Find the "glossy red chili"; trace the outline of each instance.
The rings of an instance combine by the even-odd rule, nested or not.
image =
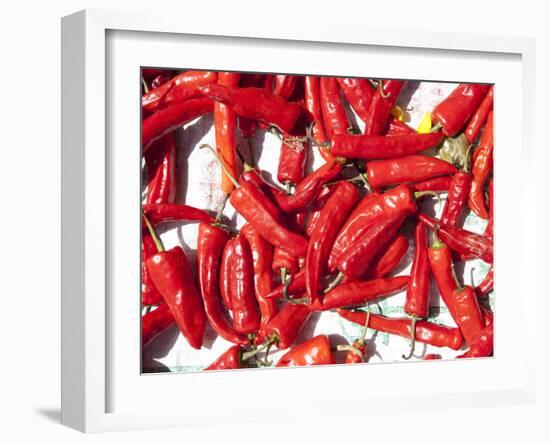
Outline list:
[[[491,268],[483,280],[476,288],[476,293],[480,296],[487,296],[492,290],[493,292],[494,280],[494,267],[491,267]]]
[[[293,93],[296,87],[298,82],[299,76],[293,75],[286,75],[280,74],[280,75],[274,75],[273,93],[282,97],[286,99],[289,99]]]
[[[415,252],[410,275],[411,275],[406,293],[406,301],[404,307],[404,312],[415,318],[427,318],[429,311],[429,291],[431,274],[427,248],[427,238],[425,226],[421,223],[417,222],[414,233],[415,247]]]
[[[452,178],[449,176],[437,176],[437,177],[414,183],[409,184],[411,191],[416,192],[428,191],[445,192],[450,188]]]
[[[481,129],[485,123],[487,119],[489,113],[493,108],[493,98],[494,86],[491,86],[477,109],[471,117],[464,132],[464,136],[465,135],[469,143],[473,143],[477,138]]]
[[[265,335],[274,340],[279,349],[285,349],[290,347],[309,318],[311,314],[310,310],[307,306],[302,304],[286,303],[267,325],[265,331]]]
[[[314,122],[313,131],[313,137],[318,146],[319,152],[325,161],[330,161],[333,157],[323,144],[328,140],[321,108],[320,83],[319,77],[313,76],[306,76],[305,79],[304,89],[305,99],[305,109],[309,112],[311,120]]]
[[[294,297],[303,294],[306,288],[305,269],[301,269],[293,274],[291,279],[286,288],[286,295],[289,297]],[[283,297],[285,292],[284,284],[280,284],[280,285],[273,289],[266,297],[270,298],[278,299]]]
[[[347,134],[350,126],[344,106],[340,97],[339,89],[337,80],[332,77],[322,77],[320,80],[320,85],[321,107],[326,133],[329,138],[337,134]]]
[[[223,304],[228,310],[232,310],[232,304],[230,282],[230,277],[233,271],[232,267],[234,252],[235,236],[227,241],[224,247],[221,261],[219,283],[221,297]]]
[[[319,335],[305,342],[298,345],[283,355],[276,365],[278,367],[284,367],[305,366],[334,364],[334,359],[331,350],[330,343],[326,335]]]
[[[472,287],[467,286],[465,287],[459,287],[453,292],[454,302],[454,307],[458,325],[466,342],[471,346],[473,341],[476,336],[484,327],[484,323],[480,308],[477,299],[477,297]]]
[[[174,135],[170,133],[161,138],[156,142],[157,146],[150,150],[150,154],[145,155],[145,160],[148,178],[146,204],[153,204],[174,203],[176,192],[176,143]]]
[[[144,212],[153,225],[156,225],[164,222],[185,221],[199,221],[209,223],[215,222],[215,219],[205,211],[194,207],[182,204],[147,204],[143,206]]]
[[[142,340],[142,347],[146,346],[149,343],[157,336],[169,327],[174,323],[174,318],[167,304],[163,304],[154,310],[144,315],[141,320],[142,322],[141,336]]]
[[[389,245],[385,251],[378,257],[371,267],[368,272],[369,277],[374,278],[381,278],[385,277],[397,268],[403,259],[407,252],[409,245],[408,239],[403,235],[397,235],[395,239]]]
[[[428,248],[428,256],[432,273],[441,297],[454,320],[457,324],[457,320],[455,309],[455,299],[453,294],[457,286],[456,279],[454,275],[452,255],[448,245],[436,239],[430,248]]]
[[[368,123],[368,113],[370,105],[375,95],[375,91],[368,80],[356,78],[337,78],[337,81],[345,97],[355,112],[363,122]]]
[[[494,331],[492,323],[479,332],[473,340],[468,351],[462,355],[461,355],[456,358],[467,358],[488,357],[493,354],[494,336]]]
[[[164,301],[151,279],[145,265],[146,260],[157,252],[157,249],[153,239],[147,231],[142,231],[141,256],[141,303],[146,306],[162,304]]]
[[[493,112],[491,111],[487,118],[487,122],[483,131],[478,148],[476,149],[472,171],[473,179],[471,185],[468,203],[471,210],[480,217],[486,219],[488,218],[488,212],[486,206],[484,188],[486,182],[492,170],[493,152]]]
[[[234,345],[227,350],[218,357],[214,362],[204,369],[204,370],[208,371],[215,370],[238,369],[242,368],[242,362],[241,357],[242,353],[242,349],[239,345]]]
[[[370,105],[368,113],[366,118],[365,135],[380,135],[386,128],[391,117],[391,110],[398,98],[400,93],[406,82],[398,80],[379,80],[382,81],[382,86],[377,89]],[[383,94],[381,93],[381,89],[383,89]]]
[[[469,172],[463,171],[459,171],[454,174],[450,184],[447,197],[440,219],[441,224],[457,226],[460,220],[467,202],[470,187],[472,180],[472,176]]]
[[[388,136],[409,135],[417,133],[416,131],[405,123],[402,122],[393,117],[390,117],[390,122],[386,131],[383,131],[382,134]]]

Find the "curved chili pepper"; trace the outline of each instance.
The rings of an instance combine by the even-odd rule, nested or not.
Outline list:
[[[467,286],[465,287],[459,287],[453,292],[455,311],[458,325],[466,342],[471,346],[475,337],[484,327],[484,323],[481,311],[477,299],[476,295],[472,287]]]
[[[345,181],[338,184],[336,189],[329,198],[321,211],[315,230],[312,233],[309,242],[307,251],[305,268],[306,284],[306,291],[309,304],[311,304],[319,298],[319,288],[321,276],[326,272],[327,263],[331,248],[339,229],[346,218],[348,213],[359,199],[359,193],[356,187]]]
[[[218,153],[234,177],[240,175],[237,162],[237,149],[235,133],[237,122],[237,117],[235,111],[224,103],[216,102],[214,105],[214,119],[216,146]],[[225,86],[235,87],[239,84],[240,74],[227,72],[218,72],[218,84]],[[225,194],[229,194],[233,190],[234,186],[226,174],[222,172],[222,181],[221,179],[222,190]]]
[[[258,310],[258,306],[254,292],[254,283],[253,260],[249,244],[241,233],[235,239],[233,260],[232,267],[232,272],[230,276],[230,288],[232,304],[233,320],[234,329],[239,333],[246,334],[250,334],[258,331],[260,324],[260,316]]]
[[[457,323],[458,319],[455,312],[455,301],[453,293],[457,287],[456,279],[454,275],[451,251],[447,245],[437,239],[428,250],[428,256],[430,263],[431,270],[440,294],[455,323]]]
[[[238,125],[242,138],[246,140],[250,138],[255,134],[257,126],[256,120],[240,116],[238,118]],[[257,87],[260,82],[262,76],[259,74],[241,74],[241,78],[240,80],[239,87]]]
[[[374,258],[393,240],[404,220],[405,216],[401,213],[397,213],[380,220],[378,224],[372,226],[356,241],[342,252],[337,259],[337,268],[347,277],[351,279],[356,279],[365,273],[368,269]]]
[[[287,99],[292,95],[296,87],[299,77],[295,75],[275,75],[274,78],[273,93]]]
[[[451,182],[452,178],[449,176],[438,176],[438,177],[415,183],[411,183],[409,186],[413,192],[431,191],[442,192],[448,191],[450,187]]]
[[[280,349],[285,349],[290,347],[309,318],[311,314],[310,309],[304,304],[286,303],[281,310],[277,313],[267,325],[265,331],[265,335],[275,340],[276,345]]]
[[[476,293],[480,296],[487,296],[492,290],[493,292],[494,278],[494,267],[491,267],[491,268],[487,274],[484,279],[476,288]]]
[[[367,123],[368,119],[368,114],[369,108],[375,94],[375,91],[368,80],[355,78],[337,78],[337,81],[345,97],[355,112],[363,122]]]
[[[227,350],[218,357],[214,362],[204,369],[205,371],[215,370],[238,369],[242,368],[242,364],[241,360],[242,348],[238,345],[234,345]]]
[[[146,306],[157,305],[164,302],[162,296],[158,291],[151,279],[145,265],[146,259],[158,252],[155,244],[149,233],[145,231],[146,232],[142,232],[141,254],[141,303]]]
[[[471,183],[472,181],[472,176],[469,172],[463,171],[459,171],[454,174],[450,184],[447,197],[440,219],[441,224],[456,226],[457,225],[462,214],[467,201]]]
[[[415,244],[415,253],[411,270],[411,275],[406,294],[406,302],[404,308],[405,313],[416,318],[427,318],[429,311],[429,295],[430,273],[430,267],[427,248],[427,238],[425,226],[419,222],[416,225],[414,234]]]
[[[272,268],[273,254],[273,247],[262,237],[258,233],[251,225],[247,224],[241,228],[241,233],[247,240],[252,253],[254,274],[254,286],[256,298],[260,309],[261,319],[258,334],[255,341],[256,345],[264,341],[265,335],[265,330],[268,323],[275,315],[277,311],[275,301],[266,297],[274,288]]]
[[[488,212],[485,203],[484,186],[490,174],[492,168],[493,148],[493,112],[491,111],[488,116],[486,125],[482,134],[478,148],[476,149],[472,171],[473,179],[471,185],[468,203],[471,210],[480,217],[486,219],[488,218]]]
[[[333,155],[348,158],[358,158],[370,160],[375,159],[386,159],[403,157],[417,153],[441,144],[445,137],[439,132],[432,133],[388,136],[376,135],[355,135],[345,134],[332,136],[330,150]]]
[[[230,282],[230,277],[233,271],[232,268],[233,258],[234,254],[235,238],[231,238],[226,243],[223,252],[221,260],[219,284],[221,298],[223,303],[228,310],[232,310],[232,304]]]
[[[464,132],[464,136],[465,135],[469,143],[473,143],[476,139],[481,129],[485,123],[487,119],[488,114],[493,108],[493,98],[494,86],[491,86],[475,112],[471,117]]]
[[[209,84],[198,88],[203,94],[219,102],[224,103],[233,108],[238,115],[244,117],[251,118],[276,127],[283,133],[291,131],[303,111],[299,105],[287,101],[283,98],[273,94],[264,89],[251,87],[247,88],[228,87],[217,84]]]
[[[285,191],[275,185],[272,184],[265,180],[262,175],[261,170],[257,168],[251,168],[245,163],[245,169],[248,169],[239,178],[239,182],[248,182],[252,183],[256,186],[268,197],[270,201],[276,208],[284,211],[283,207],[287,207],[288,196]]]
[[[390,122],[386,131],[381,134],[388,136],[409,135],[417,133],[418,132],[406,124],[400,121],[395,118],[390,118]]]
[[[155,225],[165,222],[182,221],[199,221],[209,223],[215,222],[215,219],[205,211],[191,206],[180,204],[147,204],[143,206],[143,208],[145,214],[154,226]]]
[[[223,309],[222,302],[219,291],[218,280],[219,282],[220,263],[224,248],[229,238],[229,233],[215,225],[211,225],[206,223],[200,223],[198,231],[197,250],[198,268],[200,288],[207,318],[213,329],[224,339],[233,343],[243,345],[248,342],[246,337],[236,332],[231,325]]]
[[[382,82],[384,94],[381,93],[381,88],[379,87],[376,91],[370,105],[366,120],[366,124],[364,132],[365,135],[380,135],[386,128],[391,115],[391,110],[398,98],[400,93],[406,82],[398,80],[387,80]]]
[[[288,138],[284,138],[281,145],[277,174],[277,178],[280,183],[286,185],[296,185],[302,181],[304,174],[307,154],[305,142],[300,140],[293,140]]]
[[[483,235],[492,241],[494,233],[493,230],[493,222],[494,210],[493,206],[494,202],[493,197],[494,199],[493,180],[494,179],[490,178],[488,186],[488,222],[485,230]]]
[[[477,108],[489,89],[489,85],[477,84],[461,84],[452,91],[450,95],[441,102],[432,110],[432,118],[441,124],[443,133],[447,136],[452,137],[456,135],[460,131]]]
[[[193,277],[189,262],[182,248],[178,246],[167,251],[160,251],[146,260],[146,267],[152,280],[168,306],[180,330],[191,346],[196,349],[201,349],[202,341],[206,323],[206,319],[202,301],[193,281]]]
[[[162,304],[157,308],[141,317],[142,323],[141,335],[142,339],[142,347],[145,347],[149,343],[157,336],[169,327],[174,323],[174,318],[170,311],[169,307],[165,304]]]
[[[295,295],[301,294],[305,291],[306,287],[305,269],[301,269],[295,273],[286,287],[286,295],[289,297],[295,297]],[[285,291],[285,286],[286,285],[282,284],[278,286],[267,295],[267,298],[275,298],[273,299],[283,298]]]
[[[170,133],[166,135],[157,141],[158,146],[149,151],[153,155],[145,155],[145,160],[148,176],[147,195],[146,204],[153,204],[173,203],[176,195],[176,143],[174,135]]]
[[[313,76],[305,76],[305,83],[304,91],[305,99],[305,108],[309,113],[314,123],[313,130],[313,137],[317,145],[321,155],[326,162],[334,159],[330,153],[323,145],[327,140],[324,121],[321,108],[320,85],[319,77]]]
[[[395,239],[388,247],[372,266],[368,273],[370,278],[371,277],[375,279],[385,277],[390,273],[398,266],[407,252],[409,245],[407,238],[403,235],[398,235]]]
[[[320,82],[321,112],[323,116],[326,133],[329,138],[336,134],[343,134],[347,133],[350,126],[344,106],[340,97],[338,83],[336,79],[332,77],[321,77]]]
[[[283,355],[276,365],[278,367],[308,366],[315,365],[325,365],[334,363],[334,359],[331,352],[330,343],[326,335],[319,335],[305,342],[298,345]]]
[[[401,211],[405,217],[417,211],[417,207],[413,195],[408,186],[402,185],[383,193],[372,193],[368,195],[356,206],[339,232],[333,246],[329,260],[329,269],[334,270],[336,266],[336,261],[340,254],[344,251],[360,237],[373,225],[381,220],[381,219]]]
[[[185,101],[160,110],[145,119],[142,123],[142,154],[145,154],[150,148],[154,141],[171,132],[186,123],[213,110],[213,102],[209,99],[204,97],[202,98],[196,98]]]
[[[475,256],[480,258],[486,262],[492,264],[493,260],[493,245],[491,241],[481,235],[453,226],[446,225],[442,225],[436,220],[422,213],[418,215],[420,221],[438,234],[441,239],[452,249],[459,254],[466,254]]]
[[[423,181],[439,175],[448,175],[456,172],[456,168],[451,164],[447,162],[436,158],[419,155],[412,155],[404,157],[384,160],[370,161],[367,165],[367,178],[370,185],[376,189],[383,187],[397,184]]]
[[[314,202],[310,207],[306,230],[306,236],[310,237],[315,228],[320,216],[321,211],[329,197],[331,196],[335,189],[335,186],[325,186],[318,195]]]
[[[327,292],[323,297],[321,305],[315,306],[311,309],[323,311],[344,307],[351,307],[363,305],[369,302],[390,296],[401,291],[406,287],[410,280],[409,276],[396,276],[398,277],[376,279],[360,282],[353,282],[340,285]]]
[[[459,329],[436,324],[425,321],[417,321],[415,329],[415,340],[435,346],[440,347],[448,347],[454,350],[460,349],[463,344],[463,338]],[[407,338],[411,338],[411,320],[407,318],[391,318],[370,313],[369,328],[383,332],[398,335]],[[357,324],[364,325],[366,320],[366,313],[361,311],[357,312],[353,312],[339,308],[337,311],[341,317]]]
[[[488,357],[493,354],[493,340],[494,332],[493,325],[491,324],[478,333],[473,340],[468,351],[462,355],[461,355],[456,358],[467,358]]]
[[[201,97],[201,93],[196,87],[217,81],[217,73],[209,71],[188,71],[174,77],[169,81],[157,88],[151,90],[142,97],[142,107],[145,112],[154,112],[167,107],[184,102],[193,98]]]

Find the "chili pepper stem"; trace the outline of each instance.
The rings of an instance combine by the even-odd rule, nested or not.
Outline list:
[[[436,132],[440,130],[442,127],[441,123],[438,120],[435,125],[431,128],[430,133]]]
[[[291,278],[288,278],[287,269],[286,267],[282,267],[280,270],[280,275],[281,281],[283,285],[283,299],[287,299],[289,280]]]
[[[162,252],[166,250],[165,249],[162,242],[156,233],[152,225],[149,220],[145,214],[146,213],[142,213],[142,215],[147,227],[154,242],[158,252]]]
[[[338,285],[342,281],[345,276],[344,273],[340,272],[335,278],[326,288],[323,293],[327,293]]]
[[[416,325],[417,319],[418,319],[416,315],[412,315],[411,318],[411,342],[410,351],[408,355],[402,355],[403,359],[407,360],[411,359],[414,353],[415,349],[416,337],[415,333],[416,331]]]
[[[261,352],[265,349],[272,346],[273,345],[275,341],[274,337],[271,337],[270,339],[263,344],[259,346],[253,350],[246,352],[241,355],[241,361],[245,361],[256,355]]]
[[[389,98],[391,94],[386,94],[383,89],[383,84],[382,80],[378,80],[378,85],[380,93],[380,96],[385,99]]]
[[[340,344],[336,346],[336,351],[342,352],[345,351],[351,351],[357,354],[360,358],[363,363],[364,361],[364,356],[362,352],[356,347],[352,345],[348,344]]]
[[[222,204],[221,203],[220,207],[217,212],[215,220],[216,224],[218,225],[221,223],[221,219],[223,215],[223,211],[225,207],[230,196],[230,194],[225,194],[224,197]]]
[[[199,146],[199,149],[207,148],[212,151],[212,152],[215,156],[219,162],[222,169],[226,175],[230,180],[235,187],[239,189],[240,185],[236,179],[229,171],[223,160],[220,157],[216,151],[210,145],[206,144],[203,144]]]
[[[144,90],[144,91],[146,94],[149,93],[149,88],[146,82],[143,77],[141,79]]]

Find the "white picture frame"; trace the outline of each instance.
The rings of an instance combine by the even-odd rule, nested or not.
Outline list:
[[[389,372],[401,377],[436,376],[438,371],[457,375],[497,369],[503,373],[486,389],[479,383],[462,383],[458,377],[453,392],[427,388],[422,394],[399,383],[371,393],[364,385],[353,394],[337,392],[333,387],[338,367],[322,367],[304,370],[262,370],[251,379],[249,370],[231,374],[231,384],[235,386],[276,381],[308,391],[308,382],[326,381],[327,389],[322,395],[307,394],[302,398],[297,388],[289,388],[290,403],[282,407],[275,397],[272,404],[251,408],[244,398],[231,400],[231,415],[224,415],[222,405],[228,402],[213,393],[227,388],[227,373],[198,374],[193,383],[208,391],[217,411],[208,415],[206,406],[188,384],[187,394],[198,399],[194,405],[161,408],[148,394],[153,390],[174,388],[175,383],[190,383],[188,375],[142,377],[145,402],[134,409],[113,407],[110,397],[121,377],[111,375],[114,357],[110,341],[109,327],[116,318],[109,308],[109,266],[116,257],[108,253],[113,231],[109,227],[113,217],[109,182],[112,178],[106,124],[109,117],[107,76],[108,34],[113,32],[184,38],[189,35],[196,39],[203,37],[232,38],[290,48],[300,42],[338,44],[341,49],[363,47],[425,50],[433,56],[466,53],[482,59],[484,54],[498,54],[519,58],[521,74],[520,96],[521,117],[512,130],[521,145],[522,173],[527,174],[534,160],[535,140],[526,123],[533,120],[535,93],[535,47],[533,39],[414,31],[393,32],[366,27],[326,26],[286,27],[280,23],[240,24],[238,28],[219,20],[181,22],[180,18],[161,15],[93,10],[87,10],[62,18],[62,423],[85,432],[195,425],[207,425],[214,415],[217,423],[241,422],[356,413],[361,403],[361,414],[369,413],[374,404],[366,398],[375,397],[377,411],[397,412],[409,409],[413,404],[416,410],[471,407],[473,399],[478,407],[504,404],[534,404],[536,386],[535,321],[523,315],[516,316],[514,326],[522,329],[522,345],[514,365],[501,342],[508,339],[512,347],[515,338],[506,333],[506,324],[511,325],[511,311],[503,298],[496,321],[496,347],[502,355],[489,360],[445,362],[433,364],[382,364],[368,368],[377,376]],[[526,277],[527,256],[535,256],[534,221],[535,193],[522,188],[512,189],[500,184],[496,178],[496,259],[502,263],[502,273],[497,272],[496,284],[502,292],[518,288],[521,294],[515,301],[520,308],[537,303],[535,281]],[[515,193],[523,207],[520,228],[512,221],[505,222],[507,206],[499,203],[499,190]],[[522,277],[515,281],[507,281],[505,248],[513,249],[522,264]],[[344,386],[359,376],[362,366],[347,371]],[[222,61],[223,69],[238,68],[242,60]],[[518,238],[510,240],[506,233],[516,228]],[[506,170],[506,158],[496,156]],[[465,368],[466,364],[476,364],[472,372]],[[140,374],[131,372],[128,379]],[[496,122],[496,138],[500,133]]]

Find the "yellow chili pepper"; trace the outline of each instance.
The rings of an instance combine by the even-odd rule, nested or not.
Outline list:
[[[421,134],[430,133],[430,132],[432,128],[432,121],[430,112],[426,112],[422,118],[422,119],[419,124],[417,130],[417,132]]]

